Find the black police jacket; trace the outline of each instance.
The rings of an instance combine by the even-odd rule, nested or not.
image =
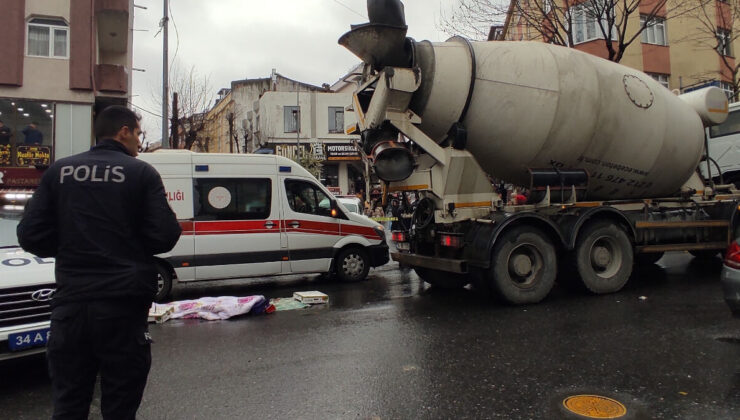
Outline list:
[[[181,229],[174,214],[167,201],[161,177],[151,165],[129,155],[122,144],[110,138],[101,141],[89,151],[56,161],[43,175],[39,187],[27,205],[22,219],[17,228],[18,241],[23,249],[40,257],[56,257],[55,266],[57,289],[52,300],[53,305],[76,301],[107,299],[152,300],[156,292],[156,270],[153,255],[172,250],[180,235]]]

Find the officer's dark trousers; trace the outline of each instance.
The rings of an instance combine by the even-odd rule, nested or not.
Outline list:
[[[147,333],[148,304],[114,301],[97,301],[93,302],[64,304],[53,308],[51,319],[51,333],[48,345],[48,362],[53,391],[54,407],[53,419],[87,419],[97,375],[100,372],[101,397],[101,409],[104,419],[134,419],[142,397],[151,363],[150,346]]]

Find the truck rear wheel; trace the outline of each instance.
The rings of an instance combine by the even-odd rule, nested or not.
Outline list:
[[[557,273],[557,258],[555,249],[549,238],[538,229],[527,226],[521,226],[507,231],[499,238],[494,246],[492,256],[492,266],[489,273],[492,284],[492,288],[504,301],[514,304],[522,304],[537,303],[546,297],[553,287]]]
[[[442,289],[458,289],[462,288],[468,284],[469,280],[465,274],[448,272],[426,268],[417,267],[413,269],[421,279],[434,287]]]
[[[627,234],[618,226],[610,222],[599,222],[588,226],[584,230],[579,236],[574,255],[576,268],[584,288],[595,294],[603,294],[617,292],[625,285],[631,275],[634,258],[634,254],[631,242]]]

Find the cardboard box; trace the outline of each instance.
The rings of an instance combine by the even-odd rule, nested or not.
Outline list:
[[[162,305],[155,303],[154,302],[150,308],[148,319],[148,322],[152,322],[161,323],[165,322],[170,319],[170,318],[174,312],[174,306]]]
[[[308,304],[320,304],[327,303],[329,298],[328,295],[318,291],[303,291],[299,292],[294,292],[293,297],[296,300]]]

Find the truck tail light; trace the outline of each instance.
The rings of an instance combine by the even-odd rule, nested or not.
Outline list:
[[[397,242],[406,242],[407,240],[406,233],[402,231],[394,231],[396,232],[392,232],[392,241]]]
[[[724,264],[731,268],[740,269],[740,246],[737,241],[733,241],[727,249],[725,256]]]
[[[461,236],[445,234],[440,234],[440,245],[447,247],[459,248],[463,246],[463,241]]]

